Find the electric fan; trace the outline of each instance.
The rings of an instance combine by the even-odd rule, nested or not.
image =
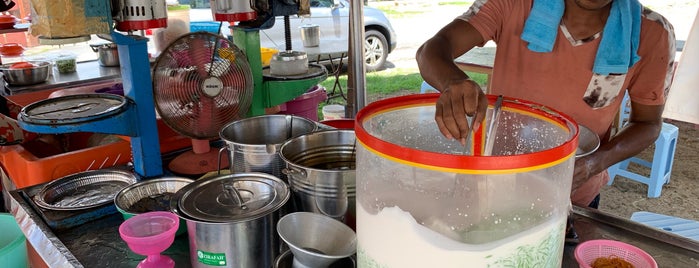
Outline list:
[[[192,139],[192,150],[179,155],[169,163],[168,168],[175,173],[191,175],[197,175],[216,170],[218,166],[218,151],[210,148],[209,140],[218,136],[220,129],[226,124],[244,117],[251,106],[253,90],[253,77],[247,59],[240,49],[224,37],[205,32],[195,32],[183,35],[174,41],[159,55],[154,64],[153,77],[154,103],[158,114],[167,125],[177,132]],[[222,167],[228,167],[227,161],[222,159]]]

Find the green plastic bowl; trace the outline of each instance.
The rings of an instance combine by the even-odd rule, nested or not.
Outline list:
[[[0,233],[0,264],[4,267],[28,267],[28,259],[27,254],[26,239],[19,226],[15,220],[14,216],[8,213],[0,213]]]

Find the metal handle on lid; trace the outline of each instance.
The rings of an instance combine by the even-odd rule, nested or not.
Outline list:
[[[233,186],[229,184],[223,184],[224,191],[229,199],[231,200],[242,209],[247,209],[247,208],[244,204],[243,200],[238,190]]]

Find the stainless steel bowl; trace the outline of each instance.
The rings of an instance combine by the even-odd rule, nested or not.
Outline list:
[[[0,71],[2,71],[5,80],[11,85],[23,86],[37,84],[45,82],[49,76],[49,71],[51,68],[51,63],[44,61],[29,61],[37,66],[32,68],[18,69],[12,69],[11,66],[13,64],[8,64],[0,65]]]
[[[598,135],[588,128],[579,124],[579,129],[580,131],[578,139],[578,147],[576,153],[576,159],[593,153],[599,148],[600,144],[600,139]]]
[[[149,211],[154,211],[163,210],[157,207],[161,205],[162,201],[167,201],[168,211],[169,211],[169,195],[173,195],[180,189],[192,182],[192,179],[176,177],[166,177],[164,178],[146,180],[136,183],[124,188],[116,194],[114,200],[117,210],[121,212],[125,219],[135,215]]]

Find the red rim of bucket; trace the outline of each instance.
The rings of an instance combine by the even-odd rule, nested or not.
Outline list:
[[[355,125],[354,119],[333,119],[329,120],[324,120],[320,122],[320,123],[333,127],[340,129],[354,129],[354,125]]]
[[[503,103],[503,110],[512,110],[529,114],[575,132],[571,138],[559,146],[547,150],[526,154],[507,156],[467,156],[449,155],[419,150],[398,145],[381,140],[369,134],[363,127],[363,122],[377,114],[405,108],[417,106],[434,105],[439,95],[437,92],[427,94],[417,94],[385,99],[371,103],[359,111],[356,117],[355,132],[358,142],[374,153],[408,165],[437,170],[459,173],[484,174],[507,173],[515,171],[530,171],[550,167],[566,160],[574,156],[577,149],[578,130],[577,125],[572,118],[546,106],[528,101],[505,97]],[[484,128],[479,128],[474,135],[475,143],[482,142]],[[497,96],[488,95],[488,99],[491,106],[496,100]]]

